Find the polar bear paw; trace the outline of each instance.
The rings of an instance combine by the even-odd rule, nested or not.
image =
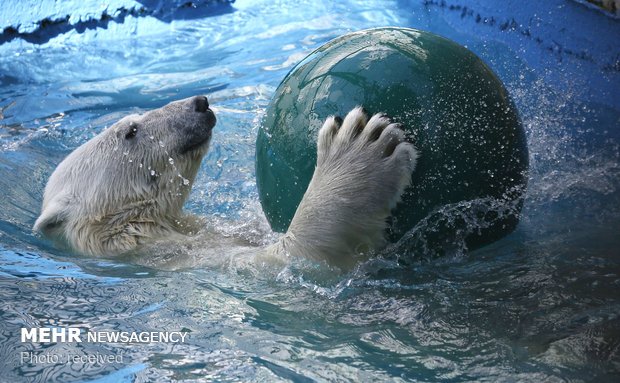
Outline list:
[[[391,121],[385,114],[375,114],[369,119],[362,107],[356,107],[348,113],[344,121],[339,117],[332,116],[327,119],[319,132],[317,146],[317,171],[332,167],[345,158],[352,161],[351,165],[362,165],[365,170],[369,172],[373,170],[385,170],[386,165],[391,169],[389,173],[395,173],[402,182],[396,182],[396,190],[400,191],[395,199],[397,200],[405,187],[409,184],[411,174],[414,170],[418,154],[413,145],[405,141],[405,134],[400,125]],[[349,169],[357,172],[361,169]]]
[[[359,254],[383,245],[386,221],[404,190],[410,183],[418,154],[413,145],[405,141],[405,133],[398,124],[394,123],[384,114],[376,114],[369,119],[362,107],[356,107],[348,113],[344,120],[338,117],[329,117],[319,131],[317,143],[317,165],[313,177],[289,229],[289,235],[304,242],[304,248],[317,253],[330,252],[322,255],[328,257],[330,262],[339,263],[334,257],[346,257],[343,253]]]
[[[405,134],[400,125],[392,122],[390,118],[383,114],[375,114],[369,119],[362,107],[356,107],[348,113],[344,121],[338,117],[329,117],[319,132],[317,146],[317,167],[315,174],[323,178],[327,177],[340,189],[350,189],[347,191],[368,194],[363,200],[367,202],[376,201],[371,207],[366,204],[366,209],[391,210],[396,204],[405,188],[409,185],[418,155],[413,145],[405,141]],[[359,194],[353,200],[361,200]],[[345,185],[338,180],[347,181]]]

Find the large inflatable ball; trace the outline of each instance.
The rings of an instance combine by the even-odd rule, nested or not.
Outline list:
[[[258,188],[262,206],[273,229],[282,232],[286,231],[310,181],[315,167],[317,134],[325,118],[331,115],[343,116],[356,105],[362,105],[370,114],[383,112],[404,125],[408,138],[420,152],[418,164],[412,176],[412,184],[402,196],[402,201],[395,209],[389,225],[389,238],[395,242],[406,234],[423,242],[432,238],[433,246],[451,246],[450,242],[462,237],[470,247],[489,243],[513,230],[517,223],[527,178],[528,159],[526,139],[517,111],[502,83],[486,65],[469,50],[449,40],[430,33],[411,29],[389,27],[367,30],[348,34],[326,43],[301,61],[285,78],[275,92],[257,137],[256,164]]]

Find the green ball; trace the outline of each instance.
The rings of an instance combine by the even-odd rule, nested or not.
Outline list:
[[[517,223],[527,180],[528,158],[526,138],[516,109],[501,81],[475,54],[454,42],[430,33],[411,29],[388,27],[351,33],[326,43],[301,61],[282,81],[269,105],[257,138],[256,155],[257,182],[261,203],[268,220],[275,231],[286,231],[310,181],[315,167],[317,134],[325,118],[331,115],[343,116],[356,105],[362,105],[370,114],[383,112],[404,125],[408,137],[421,154],[412,177],[412,184],[402,196],[402,201],[394,210],[388,237],[395,242],[417,225],[417,238],[426,241],[432,237],[436,245],[443,246],[442,242],[464,235],[469,246],[477,246],[492,242],[513,230]]]

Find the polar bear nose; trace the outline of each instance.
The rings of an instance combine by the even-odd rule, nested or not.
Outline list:
[[[209,104],[206,96],[195,96],[193,100],[194,107],[196,112],[204,113],[205,112],[209,109]]]

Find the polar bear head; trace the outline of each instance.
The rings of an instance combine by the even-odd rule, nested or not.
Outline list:
[[[125,117],[78,148],[62,161],[50,177],[45,190],[41,214],[35,223],[34,229],[53,239],[60,240],[77,252],[93,255],[115,255],[135,249],[142,243],[178,232],[183,232],[183,218],[182,207],[188,196],[202,159],[206,153],[216,119],[205,96],[198,96],[170,103],[161,108],[138,115],[132,115]]]

